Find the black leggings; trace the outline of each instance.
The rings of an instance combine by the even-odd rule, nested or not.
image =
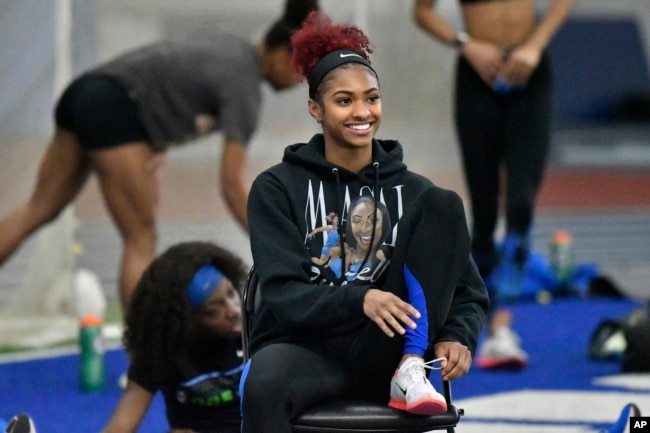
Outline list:
[[[504,163],[506,186],[506,233],[526,237],[532,224],[535,202],[542,181],[550,146],[550,133],[552,118],[552,71],[548,57],[544,55],[538,67],[523,90],[504,95],[496,93],[483,81],[464,58],[459,58],[457,67],[455,103],[455,121],[461,148],[465,175],[471,199],[473,233],[472,252],[490,253],[494,247],[493,238],[498,219],[500,167]]]
[[[261,349],[255,353],[244,381],[242,433],[291,433],[290,421],[310,406],[321,401],[356,397],[388,404],[390,379],[397,366],[402,353],[403,341],[402,337],[390,338],[385,336],[374,322],[370,322],[353,335],[313,342],[272,344]]]

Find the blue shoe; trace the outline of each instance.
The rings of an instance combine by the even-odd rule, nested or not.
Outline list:
[[[640,411],[638,407],[633,403],[628,403],[623,409],[617,421],[607,430],[601,433],[630,433],[630,417],[636,417],[640,416]]]
[[[508,235],[504,240],[500,248],[501,255],[499,263],[491,276],[499,303],[504,302],[506,303],[516,301],[521,297],[525,276],[525,268],[527,256],[527,245],[525,241],[522,237],[515,235]]]

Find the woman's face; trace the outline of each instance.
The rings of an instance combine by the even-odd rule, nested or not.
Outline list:
[[[351,149],[370,146],[375,135],[380,125],[382,110],[378,80],[371,70],[360,64],[347,64],[330,72],[321,83],[322,87],[319,102],[310,99],[309,105],[311,116],[321,121],[326,144]]]
[[[263,75],[270,85],[277,91],[284,90],[298,85],[302,80],[301,74],[293,68],[291,61],[291,53],[287,48],[279,47],[271,51],[267,52],[266,57],[267,60],[263,71]]]
[[[353,208],[350,214],[351,231],[356,243],[355,250],[359,250],[365,253],[370,248],[373,226],[373,222],[375,217],[374,212],[374,204],[363,202]],[[381,210],[377,210],[376,217],[374,243],[373,247],[377,245],[382,236],[382,231],[383,215]]]
[[[214,337],[236,337],[242,334],[242,319],[240,297],[239,293],[228,278],[224,277],[201,307],[199,313],[199,320],[201,325],[206,333]]]

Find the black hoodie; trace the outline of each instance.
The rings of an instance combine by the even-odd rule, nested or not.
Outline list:
[[[368,319],[363,310],[363,297],[370,287],[382,288],[397,232],[397,224],[406,209],[426,190],[433,189],[440,209],[434,227],[448,238],[461,239],[448,247],[454,251],[420,251],[425,260],[431,260],[431,268],[435,270],[438,261],[445,271],[433,277],[442,286],[451,286],[454,298],[440,303],[445,320],[436,326],[435,341],[457,341],[474,350],[484,320],[488,302],[485,287],[470,258],[468,233],[462,201],[456,193],[436,187],[427,178],[409,171],[403,161],[402,147],[397,141],[373,140],[373,163],[355,174],[324,159],[324,140],[322,134],[317,134],[307,143],[296,144],[285,148],[283,162],[260,174],[253,183],[248,202],[248,214],[253,258],[260,280],[262,301],[256,313],[250,344],[251,354],[270,343],[323,339],[350,333],[367,323]],[[356,242],[351,233],[348,212],[360,196],[370,197],[375,205],[374,219],[379,226],[377,210],[390,213],[382,218],[383,228],[372,232],[380,246],[366,255],[363,266],[355,268],[343,264],[353,255]],[[316,264],[327,236],[324,232],[310,238],[309,234],[315,229],[329,224],[325,218],[331,211],[339,215],[339,240],[343,241],[342,256],[322,265]],[[340,272],[345,268],[347,276]]]

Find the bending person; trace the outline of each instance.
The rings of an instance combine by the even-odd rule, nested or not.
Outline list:
[[[277,91],[299,84],[300,77],[292,70],[290,37],[310,10],[317,9],[317,1],[287,0],[285,14],[272,25],[259,45],[255,46],[246,39],[218,32],[205,33],[203,37],[156,43],[134,50],[95,68],[74,80],[59,99],[55,112],[56,128],[40,166],[37,183],[30,199],[0,220],[0,265],[34,232],[54,219],[79,193],[91,173],[96,173],[106,206],[123,240],[119,287],[120,299],[124,310],[139,278],[154,256],[156,247],[156,211],[160,189],[159,179],[164,152],[169,146],[186,142],[208,132],[220,130],[224,137],[220,163],[220,188],[230,211],[244,230],[248,230],[246,211],[248,187],[245,183],[245,171],[247,146],[257,126],[261,103],[261,84],[266,81]]]
[[[323,127],[309,142],[286,147],[282,162],[259,175],[252,186],[248,204],[252,253],[260,281],[261,302],[256,312],[249,344],[252,355],[242,378],[243,433],[290,433],[290,421],[311,405],[326,400],[354,397],[383,403],[415,413],[437,413],[445,410],[444,400],[428,380],[424,362],[440,357],[441,376],[446,380],[458,379],[470,369],[472,354],[488,308],[488,294],[470,256],[470,242],[462,202],[456,193],[438,188],[427,179],[408,170],[402,159],[402,147],[398,142],[374,139],[381,122],[382,110],[378,76],[369,61],[369,40],[358,27],[334,24],[323,14],[312,13],[292,39],[294,62],[309,82],[309,112]],[[326,223],[326,212],[335,210],[340,218],[339,237],[342,244],[340,261],[345,272],[335,273],[332,267],[317,266],[311,258],[320,256],[323,238],[314,238],[315,245],[308,244],[308,233]],[[358,203],[352,216],[352,199],[366,197]]]

